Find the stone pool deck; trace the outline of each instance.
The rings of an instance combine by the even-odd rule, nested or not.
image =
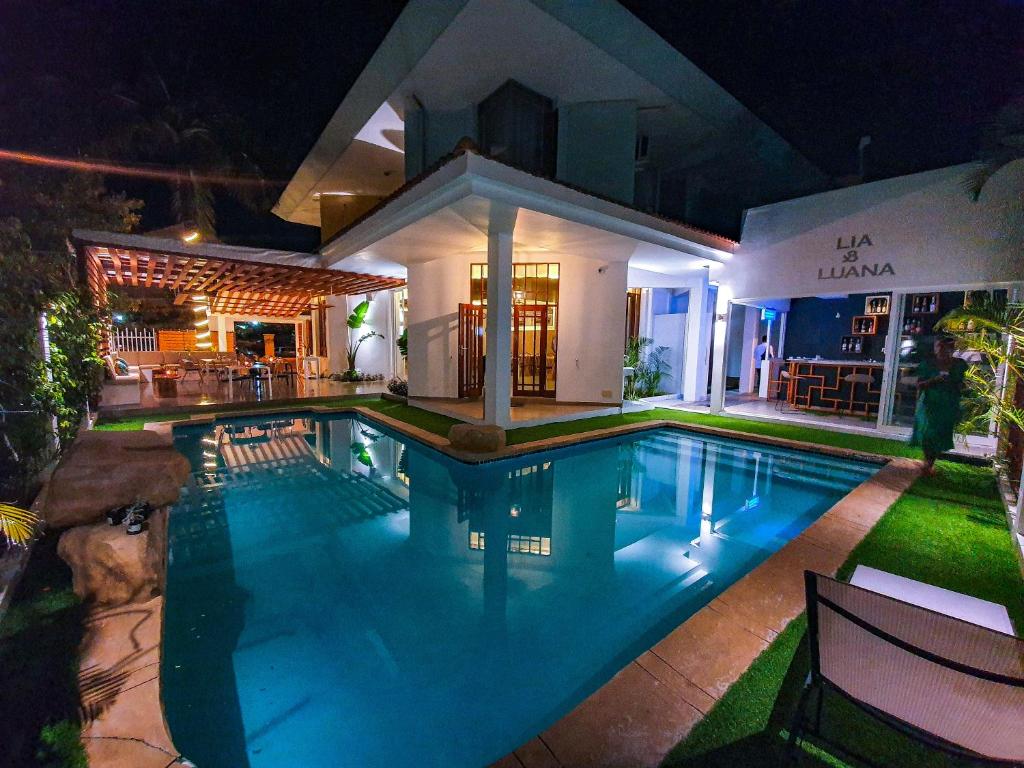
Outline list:
[[[787,624],[804,610],[803,572],[807,569],[832,575],[879,519],[920,474],[920,463],[906,459],[887,459],[852,451],[719,429],[656,421],[566,436],[509,447],[493,455],[466,455],[452,449],[444,438],[367,409],[352,406],[334,409],[310,408],[317,412],[354,412],[457,458],[478,463],[631,432],[663,427],[886,464],[878,472],[837,503],[816,522],[630,664],[558,722],[493,765],[497,768],[615,768],[656,766],[683,739]],[[81,658],[83,705],[87,715],[83,738],[92,768],[155,768],[188,763],[174,748],[163,716],[159,688],[159,646],[162,597],[146,602],[91,612]],[[168,433],[173,425],[162,422],[153,430]],[[195,424],[216,418],[212,415],[188,421]]]

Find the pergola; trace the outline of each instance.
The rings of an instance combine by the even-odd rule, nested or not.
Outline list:
[[[97,301],[104,304],[107,288],[111,285],[169,290],[174,293],[176,303],[184,303],[192,294],[201,293],[209,297],[211,313],[293,318],[307,311],[317,297],[368,293],[399,287],[405,284],[403,279],[319,268],[319,257],[313,254],[258,249],[207,243],[190,245],[171,239],[76,230],[73,239],[83,273]]]

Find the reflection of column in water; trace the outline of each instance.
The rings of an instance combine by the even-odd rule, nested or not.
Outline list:
[[[619,453],[618,446],[612,445],[592,446],[576,455],[567,455],[559,458],[552,484],[552,499],[551,568],[557,570],[562,577],[572,574],[582,583],[592,583],[596,578],[614,575],[615,534],[618,493],[618,479]]]
[[[712,518],[714,506],[716,470],[719,450],[719,446],[713,443],[708,443],[705,450],[703,466],[704,471],[701,507],[701,523],[700,530],[701,538],[712,533]]]
[[[485,532],[483,593],[484,597],[483,619],[488,636],[492,638],[504,638],[506,630],[507,587],[508,571],[508,539],[511,504],[506,477],[499,477],[485,498],[484,528]]]

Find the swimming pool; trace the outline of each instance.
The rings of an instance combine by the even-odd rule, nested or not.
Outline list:
[[[193,463],[192,483],[170,515],[162,674],[165,711],[176,748],[202,768],[291,766],[482,766],[500,758],[556,721],[632,659],[791,539],[879,467],[874,465],[659,429],[481,465],[469,466],[351,415],[235,420],[175,429],[175,444]]]

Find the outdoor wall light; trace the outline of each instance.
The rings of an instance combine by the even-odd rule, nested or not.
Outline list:
[[[182,234],[181,238],[183,242],[190,243],[197,242],[200,238],[200,232],[197,230],[192,230]]]

